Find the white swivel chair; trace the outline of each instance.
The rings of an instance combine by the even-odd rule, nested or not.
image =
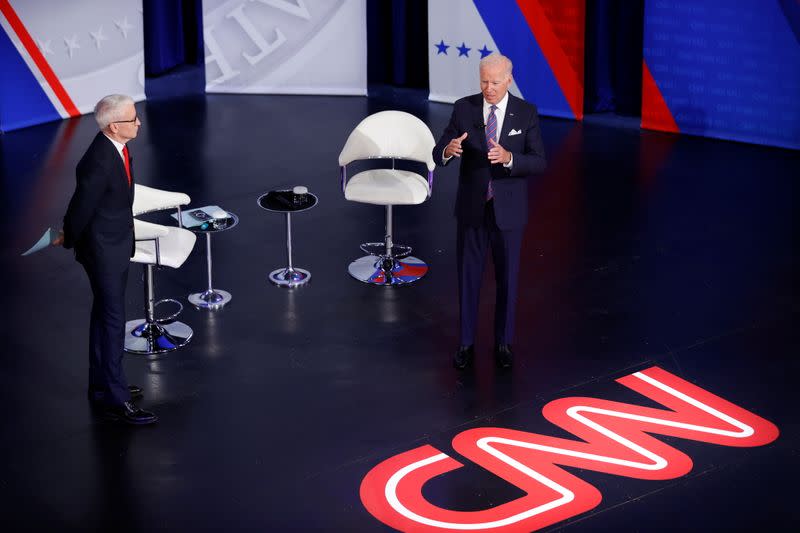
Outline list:
[[[181,303],[173,299],[155,300],[153,272],[154,268],[163,266],[178,268],[185,262],[192,250],[197,236],[186,229],[156,224],[134,219],[135,253],[130,261],[144,265],[144,284],[145,318],[126,322],[125,351],[145,355],[151,355],[172,351],[188,343],[193,333],[189,326],[176,320],[183,308]],[[155,211],[177,208],[180,223],[180,206],[190,203],[189,195],[161,190],[136,184],[133,208],[134,216]],[[178,310],[171,315],[163,318],[155,318],[155,306],[168,302],[178,305]]]
[[[136,184],[134,186],[134,200],[132,208],[134,217],[146,213],[170,209],[177,209],[179,226],[181,226],[181,207],[189,204],[191,200],[189,196],[184,193],[168,191],[157,189],[147,186]]]
[[[369,254],[350,263],[348,270],[351,275],[362,282],[378,285],[399,285],[411,283],[424,276],[428,268],[423,261],[410,255],[412,247],[393,244],[392,209],[393,205],[415,205],[423,203],[431,196],[434,164],[432,153],[435,142],[430,129],[418,118],[408,113],[397,111],[384,111],[365,117],[350,134],[339,157],[342,189],[347,200],[357,202],[386,206],[386,225],[384,241],[380,243],[363,243],[360,249]],[[347,180],[347,166],[356,160],[390,159],[393,168],[381,168],[360,172]],[[396,160],[406,160],[424,164],[427,169],[427,177],[409,170],[395,169]]]

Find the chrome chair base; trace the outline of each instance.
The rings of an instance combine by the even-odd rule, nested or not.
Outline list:
[[[354,260],[348,267],[348,271],[352,277],[365,283],[384,286],[407,285],[420,279],[427,273],[428,267],[426,263],[416,257],[408,256],[401,260],[395,257],[390,258],[383,256],[370,255]]]
[[[212,310],[221,308],[231,301],[232,295],[227,291],[216,289],[211,289],[201,293],[193,293],[188,296],[188,301],[196,307],[202,309],[210,309]]]
[[[386,242],[371,242],[369,243],[363,243],[358,247],[366,253],[375,256],[385,256],[386,252]],[[411,246],[396,244],[392,244],[392,256],[396,259],[401,259],[410,255],[412,251]]]
[[[308,270],[297,268],[284,267],[271,272],[268,277],[271,282],[279,286],[290,288],[303,285],[309,282],[311,278],[311,274]]]
[[[178,321],[162,324],[156,322],[148,323],[144,318],[125,322],[125,342],[124,351],[141,355],[152,355],[170,352],[188,344],[193,334],[192,329],[187,325]]]

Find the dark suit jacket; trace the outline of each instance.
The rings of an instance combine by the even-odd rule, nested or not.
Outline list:
[[[115,146],[104,134],[99,132],[76,167],[77,186],[64,217],[64,248],[75,248],[76,259],[96,272],[109,273],[120,272],[127,267],[134,251],[133,219],[132,210],[134,191],[133,183],[129,186],[124,164]],[[133,177],[133,159],[129,157],[131,172]]]
[[[433,150],[434,161],[441,167],[458,158],[452,158],[445,164],[442,159],[443,151],[450,140],[467,132],[468,136],[462,143],[463,151],[460,160],[460,171],[455,213],[460,223],[470,226],[479,226],[483,221],[488,183],[491,177],[494,197],[495,217],[499,228],[504,230],[523,228],[527,220],[527,183],[529,178],[545,169],[546,161],[539,126],[538,114],[535,106],[510,94],[498,143],[513,154],[513,166],[509,171],[500,164],[491,165],[487,158],[488,147],[485,136],[483,112],[483,97],[480,93],[460,99],[455,102],[450,122]],[[512,130],[522,131],[519,135],[508,136]]]

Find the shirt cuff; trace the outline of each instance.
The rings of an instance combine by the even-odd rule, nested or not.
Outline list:
[[[509,169],[512,168],[513,164],[513,154],[510,154],[510,159],[508,163],[503,165],[504,167]]]

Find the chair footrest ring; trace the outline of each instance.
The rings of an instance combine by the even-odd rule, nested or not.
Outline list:
[[[154,308],[164,303],[170,303],[174,304],[178,307],[177,311],[170,315],[160,318],[155,318],[155,322],[162,325],[169,324],[173,323],[181,313],[183,311],[183,307],[182,303],[177,300],[168,298],[166,299],[162,299],[155,302]]]
[[[361,250],[370,255],[379,256],[386,256],[386,247],[384,242],[372,242],[370,243],[363,243],[359,246]],[[405,245],[397,244],[393,244],[392,249],[392,257],[397,258],[403,258],[409,256],[412,251],[412,247]]]

